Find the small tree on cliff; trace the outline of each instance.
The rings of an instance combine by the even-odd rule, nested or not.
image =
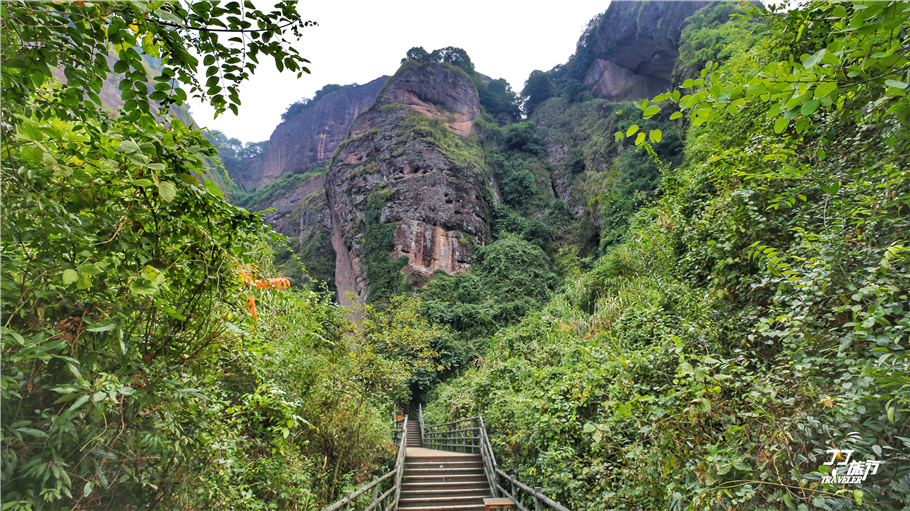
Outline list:
[[[429,53],[422,47],[412,47],[401,61],[403,63],[409,60],[413,60],[423,63],[445,63],[453,65],[460,68],[466,72],[471,77],[475,72],[473,63],[465,50],[455,47],[445,47]]]
[[[521,92],[521,96],[524,101],[523,108],[527,116],[530,116],[533,111],[543,102],[553,96],[554,89],[555,87],[548,73],[538,70],[533,70],[526,82]]]

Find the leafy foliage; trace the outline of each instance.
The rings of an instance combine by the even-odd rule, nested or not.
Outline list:
[[[483,413],[496,441],[494,448],[507,469],[577,509],[905,509],[910,489],[908,423],[908,337],[906,236],[910,196],[904,116],[908,6],[899,2],[809,3],[784,13],[753,13],[768,24],[768,37],[720,66],[709,62],[701,78],[684,85],[690,95],[677,91],[654,99],[682,107],[671,118],[687,117],[686,163],[663,174],[661,198],[634,216],[621,243],[613,246],[593,270],[574,279],[541,310],[496,334],[481,366],[437,387],[427,414],[436,422]],[[853,449],[854,461],[881,461],[880,468],[855,485],[825,483],[832,449]],[[616,134],[667,167],[651,145],[665,142],[669,133],[634,121]],[[639,104],[646,123],[669,105]]]
[[[750,48],[760,41],[768,25],[755,18],[730,18],[736,15],[741,16],[744,6],[734,2],[718,2],[700,10],[686,20],[686,26],[682,29],[679,51],[679,67],[685,70],[684,76],[673,76],[677,83],[689,78],[696,78],[698,72],[709,62],[716,62],[722,64],[728,60],[735,54]],[[695,76],[688,76],[694,72]]]
[[[395,260],[391,260],[391,253],[394,246],[394,236],[397,223],[381,223],[381,210],[385,202],[386,197],[390,190],[374,190],[368,199],[366,210],[366,217],[364,237],[364,259],[367,278],[370,284],[370,292],[368,297],[369,303],[389,303],[394,296],[403,294],[411,290],[413,286],[401,270],[407,263],[407,256],[402,256]]]
[[[171,117],[156,118],[152,101],[183,100],[171,78],[194,83],[195,58],[189,57],[189,46],[203,51],[203,60],[227,59],[213,69],[234,85],[247,74],[231,67],[245,54],[253,70],[257,52],[277,57],[280,67],[294,68],[303,59],[284,50],[279,20],[300,25],[293,1],[279,4],[281,10],[267,15],[249,5],[194,3],[185,10],[171,3],[6,3],[2,4],[3,113],[0,179],[3,189],[0,279],[2,294],[0,420],[4,509],[112,508],[231,509],[297,509],[317,506],[388,461],[386,403],[399,392],[403,375],[379,355],[347,352],[341,340],[349,324],[337,308],[310,291],[249,287],[248,282],[274,277],[269,243],[274,239],[256,216],[227,202],[213,181],[197,179],[215,151],[204,134]],[[113,118],[81,98],[83,93],[95,102],[96,85],[108,72],[108,44],[114,44],[114,72],[125,72],[123,116]],[[167,86],[147,95],[134,56],[140,43],[146,52],[161,51]],[[243,31],[254,42],[231,48],[219,46],[214,27]],[[57,65],[68,78],[65,86],[50,79],[47,65]],[[196,40],[183,39],[186,30],[203,33]],[[217,103],[219,93],[210,87],[206,92]]]
[[[410,60],[412,60],[422,63],[444,63],[453,65],[463,70],[469,77],[475,74],[474,66],[470,58],[463,49],[455,47],[446,47],[438,49],[428,53],[421,47],[413,47],[407,52],[406,57],[401,60],[402,64]]]
[[[520,95],[524,102],[522,107],[526,115],[530,116],[539,105],[554,95],[555,86],[548,73],[538,70],[534,70],[526,81]]]
[[[468,273],[453,276],[440,274],[425,287],[421,293],[423,313],[434,322],[447,325],[467,338],[480,338],[490,336],[498,329],[516,321],[545,301],[557,284],[557,277],[549,271],[549,261],[541,249],[514,236],[508,236],[487,246],[478,248],[472,258],[472,270]]]
[[[510,117],[514,121],[521,119],[521,114],[518,103],[519,98],[505,79],[501,78],[484,83],[479,77],[475,75],[474,83],[478,93],[481,106],[494,117],[504,114]]]
[[[51,80],[54,66],[64,72],[68,82],[59,89],[59,98],[36,98],[32,111],[64,119],[84,116],[102,105],[97,93],[111,70],[107,57],[111,47],[116,54],[112,72],[122,74],[120,85],[125,103],[121,109],[125,118],[133,122],[152,122],[144,115],[151,113],[155,101],[165,109],[172,104],[182,105],[189,95],[180,84],[189,85],[189,94],[211,103],[218,114],[230,109],[236,114],[239,106],[238,86],[257,68],[259,55],[274,57],[277,68],[309,73],[303,64],[308,63],[284,37],[287,32],[298,38],[300,29],[315,23],[301,20],[294,1],[284,0],[275,5],[275,11],[265,12],[233,2],[224,5],[202,1],[183,6],[162,1],[148,2],[59,3],[47,5],[25,1],[5,2],[0,13],[2,33],[0,37],[3,59],[2,88],[9,101],[24,105],[33,92]],[[149,76],[142,64],[142,53],[161,58],[162,68],[156,77]],[[197,78],[200,62],[189,50],[203,56],[206,80],[204,84]],[[234,34],[233,41],[224,41],[221,34]],[[242,41],[238,34],[249,34]],[[85,96],[93,103],[83,102]]]

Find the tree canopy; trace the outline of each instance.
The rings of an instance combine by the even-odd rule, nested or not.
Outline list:
[[[168,115],[167,109],[192,95],[208,101],[220,112],[239,110],[238,87],[267,55],[280,70],[308,72],[289,38],[311,23],[300,20],[294,1],[282,1],[271,11],[257,10],[251,2],[0,2],[3,101],[2,106],[0,284],[2,291],[0,422],[4,510],[81,509],[298,509],[331,501],[343,482],[384,462],[383,402],[400,393],[406,376],[379,354],[334,349],[349,325],[337,308],[311,290],[286,290],[286,279],[276,276],[270,253],[277,235],[263,225],[260,217],[230,203],[212,180],[207,161],[216,154],[206,134]],[[113,84],[125,103],[116,113],[103,109],[99,93]],[[256,148],[224,140],[242,153]],[[143,56],[161,58],[151,70]],[[57,70],[67,79],[62,83],[53,78]],[[339,454],[354,452],[355,462]]]
[[[229,109],[237,114],[240,103],[238,86],[256,70],[260,56],[272,57],[278,69],[309,73],[307,62],[291,44],[290,35],[299,38],[301,29],[316,23],[300,19],[294,0],[282,0],[269,12],[258,10],[250,1],[226,3],[201,1],[185,5],[161,1],[114,2],[60,2],[42,3],[20,0],[0,4],[0,19],[3,73],[0,79],[6,102],[23,105],[31,99],[33,91],[42,87],[52,79],[52,68],[60,69],[66,78],[53,99],[41,95],[34,99],[36,112],[66,119],[83,116],[91,109],[102,107],[98,93],[111,72],[117,73],[124,104],[122,111],[124,118],[133,122],[159,108],[164,112],[170,104],[181,104],[190,96],[209,101],[219,114]],[[157,76],[150,76],[142,64],[142,54],[160,58],[162,67]],[[203,69],[206,78],[203,83],[196,74]],[[190,51],[202,57],[201,63]]]

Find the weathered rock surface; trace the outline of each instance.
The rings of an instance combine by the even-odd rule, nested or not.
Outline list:
[[[379,223],[395,225],[390,246],[382,247],[393,260],[405,255],[409,259],[403,270],[412,282],[422,286],[438,269],[453,274],[468,268],[471,243],[484,244],[489,238],[488,222],[489,206],[483,196],[489,183],[487,175],[471,155],[478,151],[471,132],[473,122],[481,113],[476,91],[470,79],[458,69],[448,65],[407,62],[388,82],[372,106],[360,115],[351,127],[350,137],[339,148],[325,182],[332,223],[332,241],[336,254],[336,283],[340,303],[349,303],[347,293],[353,293],[358,300],[366,300],[369,290],[364,251],[368,200],[380,200]]]
[[[268,148],[262,155],[247,161],[242,172],[230,177],[244,190],[256,189],[287,173],[302,173],[315,164],[324,162],[329,159],[340,142],[345,139],[355,118],[373,103],[388,77],[384,76],[360,86],[346,88],[326,95],[312,106],[279,125],[271,135]]]
[[[711,2],[705,1],[641,1],[613,0],[597,30],[595,52],[596,58],[587,71],[585,83],[592,87],[592,93],[595,97],[616,101],[648,98],[670,89],[674,63],[678,55],[681,32],[687,18]]]

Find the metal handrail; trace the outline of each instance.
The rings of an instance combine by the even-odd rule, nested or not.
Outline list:
[[[459,420],[436,425],[425,426],[427,438],[425,447],[433,447],[441,450],[464,449],[458,452],[469,452],[481,454],[484,468],[492,494],[496,497],[505,497],[511,499],[517,506],[520,511],[528,511],[517,494],[519,490],[529,495],[534,499],[535,511],[541,511],[544,506],[556,511],[569,511],[566,507],[544,495],[539,487],[532,488],[522,483],[516,478],[500,469],[496,460],[489,437],[486,431],[482,416]],[[510,491],[498,483],[500,478],[510,481]],[[468,432],[472,432],[471,437],[464,434]],[[478,439],[478,443],[473,442]]]
[[[372,490],[370,504],[362,511],[371,511],[379,509],[386,511],[397,511],[404,468],[406,451],[407,433],[407,416],[401,421],[399,448],[395,468],[391,471],[368,484],[352,492],[345,492],[342,499],[322,509],[321,511],[352,511],[350,504],[368,490]],[[394,484],[379,496],[380,484],[394,475]],[[398,434],[396,421],[396,435]]]
[[[421,445],[422,447],[424,444],[424,434],[425,426],[423,417],[422,412],[422,404],[419,404],[418,412],[418,416]]]

